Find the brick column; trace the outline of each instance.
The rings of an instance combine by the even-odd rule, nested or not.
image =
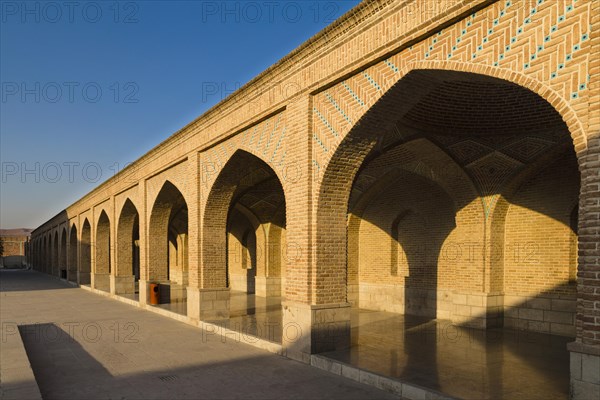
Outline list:
[[[140,179],[138,186],[138,199],[142,200],[138,203],[140,208],[138,211],[139,217],[139,249],[140,253],[139,257],[140,267],[140,278],[138,283],[139,287],[139,302],[142,306],[148,304],[148,288],[148,244],[148,212],[146,179]]]
[[[205,288],[202,283],[201,234],[202,207],[207,193],[201,192],[202,176],[204,169],[201,154],[195,151],[188,155],[190,191],[190,198],[195,200],[188,204],[188,261],[187,314],[194,321],[226,319],[229,317],[229,288]]]
[[[308,363],[311,354],[329,350],[345,348],[350,345],[350,304],[343,299],[330,302],[320,296],[317,285],[320,277],[316,267],[316,254],[317,246],[328,246],[327,239],[323,234],[320,238],[316,236],[317,198],[315,181],[318,177],[312,161],[311,111],[311,100],[309,96],[301,96],[291,103],[287,111],[289,137],[287,167],[300,172],[294,180],[290,178],[285,183],[287,215],[286,229],[287,233],[286,284],[282,291],[286,301],[282,302],[283,314],[282,344],[288,356]],[[338,286],[342,286],[345,294],[345,282],[339,281]],[[343,246],[339,251],[346,251]]]
[[[596,399],[600,397],[600,222],[600,131],[588,139],[588,147],[580,157],[581,173],[581,187],[579,221],[579,251],[578,274],[577,312],[576,316],[577,336],[576,341],[569,344],[568,348],[571,353],[571,399]]]
[[[111,241],[114,245],[114,250],[113,254],[114,266],[111,273],[110,282],[112,294],[122,294],[131,295],[135,293],[135,279],[132,273],[133,253],[134,253],[133,244],[131,236],[133,231],[136,212],[139,222],[139,213],[131,199],[126,199],[117,210],[117,202],[113,201],[113,212],[114,226],[112,230],[114,234]]]

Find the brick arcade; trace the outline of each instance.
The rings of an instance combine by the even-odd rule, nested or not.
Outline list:
[[[185,317],[198,322],[230,319],[232,292],[253,293],[257,298],[276,298],[283,322],[301,326],[301,339],[281,344],[290,357],[307,360],[307,355],[350,346],[350,310],[357,308],[420,316],[483,330],[502,327],[571,337],[571,397],[580,400],[600,392],[600,168],[600,3],[583,0],[531,0],[414,2],[375,0],[364,2],[269,69],[116,175],[33,231],[31,239],[33,265],[38,270],[117,295],[137,296],[142,307],[149,303],[148,283],[159,282],[169,289],[165,302],[185,304]]]

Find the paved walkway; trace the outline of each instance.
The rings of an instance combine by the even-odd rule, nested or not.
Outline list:
[[[198,328],[70,286],[62,282],[33,271],[0,271],[0,312],[3,340],[2,354],[6,353],[16,337],[15,327],[18,326],[42,395],[44,399],[145,399],[198,398],[315,399],[392,399],[397,398],[385,392],[238,342],[235,337],[222,338],[216,335],[208,335]],[[7,399],[15,396],[5,377],[1,381],[0,398]],[[11,359],[1,356],[0,364],[10,363]]]

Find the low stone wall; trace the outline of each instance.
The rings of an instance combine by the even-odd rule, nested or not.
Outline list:
[[[410,289],[400,285],[361,283],[348,286],[348,296],[351,306],[371,310],[422,316],[449,320],[458,325],[483,329],[495,327],[503,327],[571,337],[575,336],[575,322],[576,300],[574,296],[564,295],[541,294],[536,296],[511,295],[478,293],[464,293],[451,290],[438,290]]]

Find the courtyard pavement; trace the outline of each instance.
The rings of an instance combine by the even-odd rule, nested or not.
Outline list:
[[[178,321],[71,286],[64,282],[33,271],[4,271],[0,272],[0,316],[2,327],[2,339],[0,349],[0,399],[39,397],[23,363],[21,337],[42,396],[46,399],[227,399],[237,398],[261,399],[398,399],[393,395],[377,389],[239,342],[236,337],[221,337]]]

